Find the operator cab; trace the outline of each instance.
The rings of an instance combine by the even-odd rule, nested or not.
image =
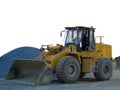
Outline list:
[[[65,46],[68,46],[72,44],[77,45],[77,51],[94,51],[95,49],[95,45],[94,32],[95,28],[91,27],[75,26],[77,27],[65,27],[66,36],[65,37]]]

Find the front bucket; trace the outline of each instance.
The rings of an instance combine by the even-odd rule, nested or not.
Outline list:
[[[53,73],[52,72],[52,71],[48,69],[44,61],[27,60],[26,59],[24,60],[25,59],[19,59],[15,60],[6,78],[7,80],[11,80],[11,81],[20,83],[33,85],[48,84],[52,79],[51,80],[52,75],[51,73],[49,77],[46,73],[47,72]],[[47,76],[47,78],[43,78],[45,77]]]

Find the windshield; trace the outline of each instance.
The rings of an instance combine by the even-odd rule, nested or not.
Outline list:
[[[65,43],[79,43],[81,39],[82,31],[83,30],[77,30],[71,29],[73,30],[67,30],[65,39]]]

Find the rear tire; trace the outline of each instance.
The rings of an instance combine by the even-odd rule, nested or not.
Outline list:
[[[111,78],[112,74],[112,66],[111,61],[107,58],[100,58],[100,60],[98,62],[98,72],[95,72],[94,75],[95,76],[97,80],[101,81],[108,80]]]
[[[62,58],[58,61],[58,62],[56,66],[56,74],[59,81],[66,83],[72,83],[77,81],[79,77],[81,71],[80,70],[80,64],[77,58],[72,56],[66,56]]]

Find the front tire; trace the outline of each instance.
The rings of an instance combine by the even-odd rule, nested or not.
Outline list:
[[[77,81],[79,77],[81,71],[80,70],[80,64],[77,58],[72,56],[65,56],[59,60],[56,66],[56,74],[59,81],[66,83],[72,83]]]
[[[107,58],[100,58],[100,60],[98,62],[98,72],[95,72],[94,75],[95,76],[97,80],[101,81],[108,80],[112,77],[112,70],[113,72],[112,67],[111,61]]]

